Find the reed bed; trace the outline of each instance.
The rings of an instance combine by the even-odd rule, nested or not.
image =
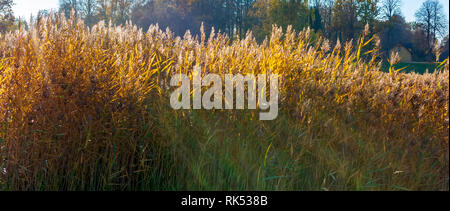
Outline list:
[[[144,32],[130,23],[121,27],[101,22],[90,29],[77,19],[51,14],[32,23],[28,29],[23,28],[0,36],[0,188],[4,190],[449,190],[449,119],[448,114],[449,92],[449,68],[448,59],[441,64],[437,72],[424,74],[406,74],[393,68],[387,73],[381,72],[377,37],[368,37],[368,30],[355,42],[339,43],[332,49],[326,39],[314,40],[307,29],[297,33],[289,27],[285,32],[275,25],[270,38],[259,44],[250,33],[245,37],[231,40],[222,33],[194,36],[187,32],[184,37],[176,37],[169,29],[163,30],[156,25]],[[169,106],[171,89],[169,85],[171,76],[181,72],[191,77],[194,65],[202,66],[202,74],[252,74],[275,73],[280,75],[280,109],[278,119],[271,121],[259,121],[255,110],[174,110]],[[399,58],[393,54],[390,61],[394,65]]]

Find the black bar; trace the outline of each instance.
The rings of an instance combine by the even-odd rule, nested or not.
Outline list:
[[[16,208],[23,206],[30,206],[30,208],[35,208],[44,206],[46,208],[54,207],[60,210],[66,210],[66,208],[77,209],[92,209],[97,208],[103,210],[111,208],[116,209],[120,207],[126,208],[126,210],[159,210],[182,209],[271,209],[290,208],[282,210],[305,210],[310,211],[326,209],[347,208],[356,208],[360,207],[362,211],[371,208],[378,208],[383,209],[396,207],[402,210],[408,206],[415,206],[419,204],[423,204],[430,208],[445,202],[444,197],[448,199],[448,192],[272,192],[221,192],[179,192],[175,191],[173,192],[0,192],[0,211],[3,205],[7,206],[8,202],[12,202],[18,199],[24,203],[18,203]],[[213,198],[215,203],[210,204]]]

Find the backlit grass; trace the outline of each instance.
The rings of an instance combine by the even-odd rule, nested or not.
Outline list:
[[[101,22],[90,30],[80,21],[53,15],[40,19],[27,30],[23,29],[0,37],[0,189],[5,190],[448,190],[448,144],[449,120],[448,114],[449,72],[448,59],[432,74],[406,74],[398,72],[395,66],[386,73],[381,70],[377,49],[366,49],[370,42],[377,46],[377,41],[362,35],[358,42],[342,44],[331,49],[326,39],[311,43],[309,31],[295,32],[274,27],[271,38],[259,45],[251,35],[232,42],[222,33],[192,37],[188,31],[182,39],[153,25],[146,34],[130,24],[123,27],[107,26]],[[191,76],[194,65],[202,66],[203,74],[251,73],[255,74],[271,72],[281,74],[280,91],[280,114],[275,121],[258,121],[259,112],[246,110],[221,111],[189,110],[173,110],[169,105],[169,96],[173,89],[168,86],[171,76],[180,72]]]

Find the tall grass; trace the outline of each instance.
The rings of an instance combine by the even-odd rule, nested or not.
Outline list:
[[[78,19],[52,15],[38,19],[28,30],[22,29],[0,36],[0,189],[5,190],[448,190],[449,166],[448,138],[449,66],[447,59],[434,74],[404,74],[391,67],[389,73],[380,72],[381,63],[378,59],[377,41],[364,35],[355,43],[348,43],[331,48],[326,40],[311,41],[308,29],[298,33],[290,29],[283,33],[281,28],[274,27],[270,39],[259,45],[250,32],[246,37],[232,42],[225,35],[212,33],[208,39],[205,34],[195,38],[188,31],[182,39],[153,25],[146,34],[131,24],[120,27],[100,23],[89,29]],[[255,74],[271,72],[282,76],[280,87],[280,115],[275,121],[258,121],[256,111],[244,110],[173,110],[169,105],[169,93],[174,90],[168,86],[171,76],[178,73],[185,73],[191,77],[194,65],[202,66],[203,74],[251,73]],[[376,49],[368,49],[372,42]]]

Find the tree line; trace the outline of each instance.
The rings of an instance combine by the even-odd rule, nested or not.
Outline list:
[[[440,44],[443,52],[442,57],[448,56],[448,21],[442,5],[436,0],[428,0],[424,2],[416,13],[416,21],[407,23],[401,13],[402,0],[60,0],[59,11],[65,13],[67,17],[73,11],[76,16],[82,18],[87,25],[91,26],[102,20],[108,22],[119,25],[124,24],[129,20],[146,30],[151,24],[158,24],[162,28],[169,27],[176,35],[183,36],[188,29],[193,34],[199,34],[202,23],[207,34],[213,26],[215,30],[226,34],[232,39],[244,36],[250,30],[257,40],[261,41],[270,35],[272,26],[276,24],[285,28],[290,24],[297,32],[309,26],[314,35],[322,35],[334,43],[338,41],[347,41],[357,38],[364,29],[366,24],[369,24],[372,34],[376,34],[380,37],[382,50],[386,53],[397,44],[401,44],[411,50],[416,60],[432,60],[438,39],[443,40]],[[11,7],[7,6],[13,4],[13,0],[0,0],[0,31],[8,30],[7,26],[14,22]]]

